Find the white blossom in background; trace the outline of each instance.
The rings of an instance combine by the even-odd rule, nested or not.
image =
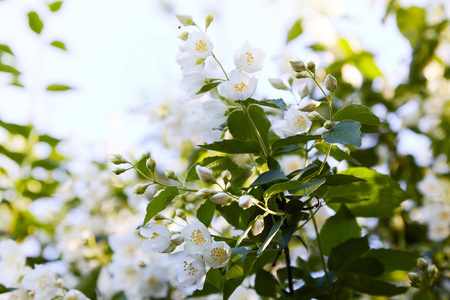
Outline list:
[[[189,254],[202,254],[204,250],[205,250],[210,246],[211,242],[211,236],[208,230],[204,224],[199,221],[196,219],[180,231],[183,236],[185,241],[184,251]]]
[[[161,225],[153,224],[147,224],[140,229],[140,234],[149,239],[142,244],[142,251],[147,252],[160,252],[165,253],[170,252],[173,248],[170,238],[171,236],[170,230]]]
[[[26,258],[21,252],[16,242],[12,240],[8,239],[0,242],[0,284],[1,284],[7,287],[15,287],[18,285],[18,281],[25,271],[25,266]]]
[[[204,64],[202,63],[197,63],[198,58],[191,52],[189,51],[185,51],[183,48],[183,51],[177,55],[176,60],[176,61],[180,66],[182,70],[182,74],[185,74],[193,72],[202,72],[204,68]]]
[[[90,299],[83,294],[83,293],[78,290],[74,289],[70,289],[65,295],[63,299],[64,300],[88,300]]]
[[[273,125],[272,124],[272,129],[276,134],[282,138],[284,138],[298,134],[304,133],[308,131],[311,127],[312,123],[309,119],[306,112],[300,111],[295,107],[290,107],[286,113],[285,111],[284,119],[282,120],[275,121]]]
[[[178,269],[177,274],[180,287],[185,288],[196,287],[196,289],[202,290],[206,276],[205,264],[201,256],[197,254],[188,254],[184,252],[180,252],[170,255],[170,260],[177,262]]]
[[[209,99],[202,102],[202,109],[207,118],[208,123],[210,124],[212,128],[217,127],[225,123],[227,119],[225,115],[229,107],[220,100],[216,99]]]
[[[218,86],[218,90],[220,95],[224,97],[229,98],[236,100],[245,100],[251,97],[254,93],[256,89],[258,80],[253,77],[251,77],[239,69],[235,69],[230,72],[229,81],[224,82]]]
[[[141,258],[142,239],[137,236],[134,231],[129,233],[118,235],[112,235],[108,236],[108,242],[110,246],[114,253],[112,259],[116,261],[120,261],[124,263],[130,262],[131,263],[137,261]]]
[[[140,285],[140,294],[146,297],[157,298],[166,298],[168,294],[169,290],[170,271],[168,270],[167,266],[160,265],[153,263],[143,268],[142,273]]]
[[[442,185],[441,181],[436,176],[431,174],[427,174],[422,181],[420,181],[417,185],[417,187],[419,191],[423,196],[427,197],[431,197],[442,196],[443,192]]]
[[[111,288],[117,291],[124,291],[124,292],[128,299],[141,299],[142,295],[140,293],[139,288],[141,280],[142,274],[142,270],[137,264],[129,263],[124,263],[114,261],[109,264],[108,268],[112,276],[111,284]]]
[[[446,239],[450,234],[450,205],[444,203],[438,202],[425,204],[421,209],[425,217],[425,221],[428,225],[428,236],[430,240],[435,241],[442,241]]]
[[[213,45],[209,38],[205,33],[199,32],[193,32],[189,33],[188,38],[184,46],[185,50],[190,52],[191,53],[198,59],[204,59],[211,55],[213,47]]]
[[[198,98],[202,96],[201,94],[196,95],[200,90],[206,83],[207,78],[205,74],[201,72],[191,72],[183,75],[182,84],[184,88],[188,94],[188,97],[192,99]]]
[[[32,270],[23,277],[21,283],[24,288],[28,290],[34,291],[34,300],[46,300],[51,299],[57,296],[63,296],[63,292],[61,288],[57,286],[56,276],[53,271],[44,265],[35,265],[35,269]]]
[[[265,56],[265,52],[259,48],[252,47],[248,41],[245,41],[243,45],[239,48],[235,54],[234,58],[234,62],[237,68],[242,70],[248,73],[252,73],[261,70],[262,66]]]
[[[231,247],[222,241],[217,242],[213,241],[209,247],[203,252],[202,256],[205,263],[209,266],[213,268],[220,268],[226,266],[230,258],[231,254]]]

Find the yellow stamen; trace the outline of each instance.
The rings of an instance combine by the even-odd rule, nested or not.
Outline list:
[[[226,251],[222,248],[216,247],[212,249],[211,254],[211,258],[216,261],[220,263],[225,259],[226,259]]]
[[[204,53],[208,51],[208,49],[207,45],[204,40],[199,40],[196,44],[195,42],[196,50],[196,51]]]
[[[203,235],[199,229],[198,229],[191,231],[191,235],[190,240],[196,244],[196,245],[201,244],[207,242],[204,238]]]
[[[238,83],[234,84],[235,91],[237,92],[242,93],[244,89],[249,90],[248,86],[243,82]]]
[[[252,54],[253,53],[247,52],[245,52],[245,54],[247,57],[247,59],[248,65],[252,65],[254,62],[254,58]]]

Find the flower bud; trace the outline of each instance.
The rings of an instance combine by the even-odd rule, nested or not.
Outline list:
[[[151,158],[148,158],[146,162],[146,167],[153,173],[155,170],[156,165],[155,161]]]
[[[212,201],[218,204],[226,206],[227,205],[231,204],[232,200],[232,199],[228,194],[224,193],[218,193],[214,195],[209,199]]]
[[[305,99],[301,101],[301,102],[298,109],[301,111],[307,112],[311,112],[315,110],[319,105],[320,107],[321,102],[315,100],[309,99]]]
[[[203,188],[201,189],[195,193],[195,196],[199,198],[204,199],[216,193],[216,191],[211,190],[207,188]]]
[[[119,154],[112,154],[113,158],[111,159],[111,163],[116,164],[114,165],[124,164],[122,163],[127,163],[127,160],[122,156]]]
[[[64,286],[64,280],[62,278],[58,278],[55,283],[56,286],[60,288],[63,288]]]
[[[182,244],[184,240],[183,236],[179,233],[174,233],[176,234],[172,234],[170,238],[171,243],[177,246]]]
[[[156,214],[153,218],[153,220],[158,221],[165,220],[166,218],[161,214],[160,213]]]
[[[315,111],[312,112],[308,113],[307,112],[307,116],[309,120],[314,121],[326,121],[326,119],[319,113]]]
[[[128,168],[116,168],[116,169],[112,171],[115,175],[119,175],[129,170]]]
[[[301,98],[303,98],[309,95],[310,94],[310,90],[309,87],[307,83],[303,84],[299,90],[299,92],[298,92]]]
[[[253,196],[248,195],[244,195],[239,198],[239,206],[244,209],[246,209],[252,206],[257,200],[252,197]]]
[[[303,61],[298,59],[293,59],[289,61],[290,64],[292,69],[296,72],[301,72],[306,70],[306,69],[305,65]]]
[[[176,209],[175,214],[177,216],[182,219],[185,219],[186,218],[184,210],[180,209]]]
[[[179,36],[178,34],[178,38],[184,41],[186,41],[188,38],[188,32],[185,32],[181,33]]]
[[[288,79],[288,82],[291,87],[293,86],[294,79],[291,75]]]
[[[191,16],[189,15],[175,15],[180,22],[183,26],[195,25],[195,24]]]
[[[295,76],[297,79],[307,78],[311,78],[311,77],[308,73],[304,72],[300,72],[302,73],[296,73]]]
[[[133,192],[133,193],[137,195],[141,195],[145,193],[146,191],[146,190],[150,184],[137,184],[134,189]]]
[[[224,180],[225,181],[229,182],[231,179],[231,175],[230,171],[226,170],[222,172],[221,175],[221,176]]]
[[[438,276],[439,272],[437,268],[434,264],[430,266],[429,266],[427,270],[429,277],[432,281],[437,280],[438,278]]]
[[[281,79],[274,78],[270,78],[268,79],[271,85],[275,88],[281,90],[289,90],[289,88],[285,85]]]
[[[264,229],[264,224],[262,219],[260,218],[258,218],[252,226],[252,234],[255,236],[260,234]]]
[[[429,264],[427,260],[426,259],[421,257],[420,259],[419,257],[417,264],[418,268],[424,271],[428,269]]]
[[[419,288],[421,284],[421,280],[419,275],[417,273],[411,272],[408,275],[408,276],[411,281],[411,286],[414,287]]]
[[[316,65],[315,64],[313,61],[309,61],[307,64],[307,69],[313,73],[315,72]]]
[[[327,120],[324,124],[325,125],[323,125],[325,129],[330,130],[334,127],[334,125],[331,121]]]
[[[208,13],[205,19],[205,28],[208,28],[210,24],[211,24],[214,19],[213,15],[210,13]]]
[[[208,168],[197,165],[196,168],[195,168],[198,175],[201,180],[207,183],[211,183],[215,181],[214,175],[212,171],[213,170],[208,169]]]
[[[165,176],[170,179],[176,180],[178,179],[175,174],[174,171],[170,170],[165,170]]]
[[[326,77],[325,81],[325,85],[326,89],[330,91],[330,92],[334,92],[337,86],[337,81],[335,77],[329,74]]]

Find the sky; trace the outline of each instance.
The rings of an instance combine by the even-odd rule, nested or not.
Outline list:
[[[332,0],[308,1],[255,1],[185,1],[135,0],[126,2],[115,0],[65,0],[59,13],[51,13],[44,2],[39,0],[0,0],[0,43],[8,44],[18,57],[17,68],[22,72],[21,79],[25,89],[4,85],[10,80],[7,74],[0,74],[0,119],[7,122],[32,123],[42,132],[73,141],[79,148],[71,151],[91,157],[100,158],[109,153],[124,153],[141,147],[143,138],[151,131],[151,125],[143,112],[165,99],[185,98],[186,94],[180,86],[181,72],[175,58],[182,43],[177,37],[181,32],[174,14],[190,14],[201,25],[208,11],[214,14],[215,20],[207,32],[214,44],[214,52],[228,71],[234,67],[232,60],[234,53],[245,40],[266,52],[265,68],[258,76],[262,78],[277,77],[280,73],[280,57],[298,57],[305,60],[318,58],[305,48],[315,40],[332,43],[334,37],[333,28],[352,43],[374,53],[377,64],[390,82],[397,84],[406,78],[411,50],[408,42],[397,30],[394,16],[389,17],[384,25],[380,22],[385,11],[383,1]],[[300,16],[307,21],[303,25],[312,30],[285,46],[286,32]],[[28,29],[27,13],[32,10],[38,12],[45,25],[40,36]],[[45,87],[54,82],[71,86],[73,90],[62,92],[46,92]],[[273,92],[267,80],[261,80],[258,89],[261,94]],[[48,45],[55,39],[65,42],[68,52]],[[407,1],[407,4],[425,5],[428,1]],[[317,64],[326,65],[326,60]]]

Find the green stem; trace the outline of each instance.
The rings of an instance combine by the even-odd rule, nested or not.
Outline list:
[[[330,154],[332,146],[332,144],[329,144],[328,147],[326,155],[324,161],[322,163],[318,173],[317,176],[319,176],[323,169]]]
[[[328,102],[332,102],[331,101],[325,92],[319,84],[316,79],[314,74],[308,70],[306,70],[309,74],[313,80],[322,92],[326,98]]]
[[[322,264],[326,277],[327,284],[329,285],[331,284],[326,266],[326,265],[323,253],[320,239],[319,234],[318,227],[314,216],[313,214],[312,219],[317,238],[318,246],[321,258]]]
[[[249,154],[252,161],[255,167],[255,170],[258,175],[259,175],[261,174],[258,168],[255,160],[252,154]]]
[[[266,160],[269,155],[269,153],[262,139],[262,137],[252,119],[248,111],[247,107],[243,106],[243,110],[249,121],[256,136],[260,144],[264,154]]]
[[[225,76],[227,80],[228,82],[229,80],[229,78],[226,72],[223,67],[214,54],[215,53],[211,53],[212,56],[216,61],[222,70],[225,75]]]

